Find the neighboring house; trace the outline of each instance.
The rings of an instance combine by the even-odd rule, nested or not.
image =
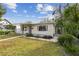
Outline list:
[[[25,34],[31,32],[33,35],[38,36],[52,36],[53,37],[55,33],[55,27],[53,23],[52,22],[46,23],[48,22],[44,23],[40,23],[28,24],[27,23],[21,24],[16,24],[16,33],[23,34]],[[30,24],[31,28],[29,28],[29,26]],[[23,29],[21,28],[24,27]],[[31,30],[30,31],[30,29],[31,29]]]
[[[6,27],[7,25],[11,24],[8,20],[4,19],[5,20],[0,21],[0,30],[7,30]]]

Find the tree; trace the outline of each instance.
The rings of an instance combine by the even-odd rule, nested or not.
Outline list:
[[[61,8],[62,10],[61,6],[62,7],[60,3],[57,10],[56,8],[57,13],[58,11],[59,17],[55,22],[57,23],[55,25],[56,29],[55,29],[58,34],[62,33],[63,29],[63,14]]]
[[[64,18],[66,18],[65,21],[67,18],[68,21],[75,22],[79,22],[78,18],[79,20],[79,6],[76,2],[76,4],[74,4],[71,6],[70,6],[64,10]]]
[[[6,13],[6,10],[2,4],[0,2],[0,18]],[[2,19],[0,19],[0,20],[1,20]]]
[[[5,29],[6,27],[6,29],[15,30],[15,26],[14,26],[10,24],[11,25],[6,25]]]
[[[79,34],[78,35],[79,31],[79,6],[76,2],[76,4],[74,4],[71,6],[70,6],[64,10],[64,28],[65,32],[66,32],[73,35],[77,37]]]
[[[60,42],[59,40],[60,43],[65,44],[66,44],[64,48],[65,48],[65,52],[66,51],[72,55],[79,55],[79,51],[78,53],[79,49],[79,44],[76,43],[79,43],[78,39],[79,37],[79,4],[75,3],[77,4],[71,4],[73,5],[69,4],[68,4],[66,8],[64,9],[62,13],[63,17],[61,17],[57,20],[56,25],[57,23],[58,28],[62,28],[62,29],[60,29],[62,33],[60,34],[62,34],[59,38]],[[72,42],[72,39],[76,39],[75,40]],[[69,45],[71,42],[72,44],[73,45]],[[60,12],[61,12],[61,11],[60,10]],[[60,16],[61,16],[61,15],[60,14]],[[62,30],[63,28],[63,31]],[[73,36],[73,37],[72,38],[72,36]],[[78,38],[76,38],[76,37],[77,37]],[[60,39],[61,39],[62,40],[60,40]],[[67,42],[68,42],[68,43],[67,44]],[[77,45],[78,45],[78,46],[77,47]]]
[[[79,36],[79,5],[77,3],[72,5],[70,6],[71,5],[67,5],[63,12],[61,12],[61,7],[59,10],[60,14],[60,18],[58,19],[56,23],[58,27],[58,28],[62,28],[60,29],[62,33],[66,33],[76,36],[76,37]],[[62,16],[61,17],[61,15],[62,15]]]

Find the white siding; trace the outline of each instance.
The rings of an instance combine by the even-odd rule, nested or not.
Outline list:
[[[21,34],[22,34],[21,26],[18,24],[16,26],[16,33]]]
[[[52,35],[55,34],[55,28],[53,24],[36,24],[38,25],[34,25],[32,30],[32,34],[37,36],[37,35],[41,36],[46,35],[54,36]],[[47,26],[48,30],[47,28],[47,31],[40,31],[38,30],[38,26],[42,26],[40,25]],[[16,33],[22,34],[21,26],[20,25],[16,25]],[[24,31],[24,34],[29,33],[29,30],[27,26],[27,31]]]
[[[53,36],[54,32],[55,34],[55,29],[53,25],[54,24],[45,24],[45,26],[48,26],[48,30],[46,31],[39,31],[37,27],[41,25],[39,25],[33,26],[32,33],[32,34],[37,35],[42,35],[40,36],[47,35]]]
[[[28,26],[26,32],[24,29],[24,34],[29,33],[29,29]]]

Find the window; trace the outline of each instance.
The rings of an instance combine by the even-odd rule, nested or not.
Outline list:
[[[38,29],[40,31],[47,31],[47,26],[39,26]]]

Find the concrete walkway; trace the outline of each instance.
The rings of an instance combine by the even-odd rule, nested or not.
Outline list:
[[[30,37],[26,37],[28,38],[38,40],[40,40],[52,42],[58,42],[57,38],[59,37],[55,37],[51,39],[46,39],[42,38]]]
[[[53,42],[58,42],[57,38],[59,38],[55,36],[53,39],[46,39],[42,38],[30,37],[25,37],[28,38],[33,39],[46,41]],[[4,40],[14,39],[22,36],[16,36],[14,37],[4,39],[0,39],[0,41],[6,41]],[[24,37],[23,35],[22,37]]]
[[[4,40],[14,39],[22,36],[16,36],[14,37],[4,39],[0,39],[0,41],[6,41]]]

